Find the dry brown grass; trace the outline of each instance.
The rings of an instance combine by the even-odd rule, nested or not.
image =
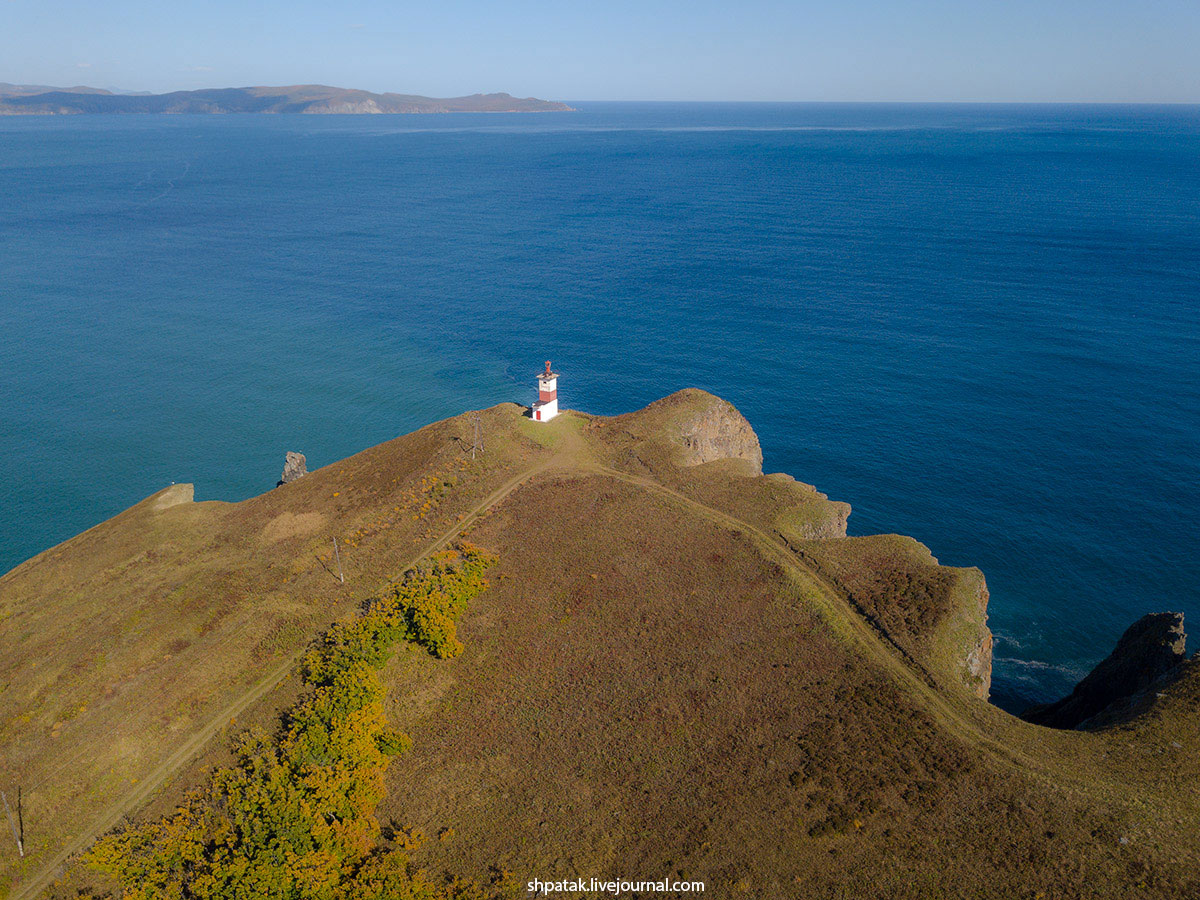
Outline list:
[[[849,647],[805,604],[790,579],[744,538],[611,478],[593,476],[539,483],[516,494],[474,536],[501,554],[493,586],[463,621],[466,654],[448,667],[409,657],[395,671],[392,716],[411,725],[417,748],[390,770],[392,817],[430,832],[453,827],[455,839],[427,849],[427,864],[475,878],[497,865],[527,878],[673,872],[707,881],[714,896],[795,897],[1126,897],[1144,889],[1148,896],[1186,896],[1197,887],[1197,867],[1139,834],[1139,815],[1116,798],[1081,797],[951,734],[882,671]]]
[[[72,782],[55,776],[37,802],[52,843],[70,830],[69,803],[93,809],[183,738],[189,727],[347,607],[399,572],[404,559],[520,468],[552,458],[554,465],[506,498],[472,529],[471,539],[500,555],[490,585],[461,619],[462,656],[441,662],[416,651],[400,653],[388,668],[390,719],[414,737],[415,749],[392,764],[383,815],[432,836],[420,856],[431,870],[485,881],[496,868],[518,876],[655,877],[672,873],[707,881],[711,897],[1195,897],[1199,891],[1200,669],[1176,685],[1141,721],[1103,734],[1074,734],[1035,728],[971,697],[949,678],[970,570],[943,570],[912,540],[837,538],[846,510],[807,486],[719,462],[681,471],[651,422],[564,416],[547,426],[531,426],[506,407],[489,411],[489,459],[476,469],[461,468],[454,420],[382,446],[241,505],[183,504],[153,514],[139,507],[0,581],[0,628],[26,645],[0,658],[0,740],[16,762],[1,777],[48,772],[88,742],[102,751]],[[315,531],[262,541],[270,522],[322,515],[350,548],[346,591],[332,578]],[[227,752],[217,739],[141,813],[160,814]],[[244,716],[265,725],[294,699],[296,684],[286,680]],[[58,593],[82,625],[53,618],[47,600]],[[40,629],[50,629],[63,646],[52,660]],[[63,708],[88,704],[66,720]]]
[[[547,454],[520,434],[520,408],[508,405],[485,411],[485,426],[494,437],[485,456],[472,463],[463,445],[471,427],[465,416],[439,423],[314,472],[300,480],[238,504],[177,502],[189,486],[177,485],[20,566],[0,580],[0,782],[11,795],[18,784],[24,787],[27,856],[23,862],[8,854],[0,855],[0,891],[35,871],[66,841],[122,796],[231,701],[304,646],[327,622],[353,609],[490,491]],[[337,581],[332,537],[339,539],[346,584]]]
[[[271,520],[262,531],[262,540],[268,543],[272,543],[289,538],[301,537],[319,532],[327,526],[327,520],[323,514],[312,512],[295,514],[290,512],[283,512]]]

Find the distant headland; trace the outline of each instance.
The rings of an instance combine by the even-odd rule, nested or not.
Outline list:
[[[564,103],[533,98],[517,98],[505,93],[476,94],[451,98],[438,98],[396,93],[378,93],[319,85],[225,88],[163,93],[121,93],[83,86],[66,88],[0,83],[0,115],[143,114],[220,114],[243,113],[276,114],[394,114],[417,113],[573,111]]]

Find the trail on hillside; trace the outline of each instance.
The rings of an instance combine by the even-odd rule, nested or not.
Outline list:
[[[604,464],[583,436],[576,429],[566,429],[555,456],[546,463],[579,474],[593,473],[607,476],[655,493],[722,527],[746,534],[775,562],[800,583],[808,586],[826,620],[856,643],[865,657],[880,664],[898,685],[918,698],[943,728],[963,742],[980,749],[1003,766],[1017,769],[1025,774],[1057,789],[1067,788],[1096,800],[1112,800],[1113,796],[1098,790],[1094,784],[1053,771],[1040,760],[1002,742],[953,707],[925,670],[887,641],[859,614],[842,591],[798,557],[780,536],[769,533],[746,521],[691,498],[650,477],[627,473]]]
[[[101,811],[92,822],[45,865],[34,877],[15,888],[8,900],[30,900],[51,884],[71,857],[87,848],[100,836],[114,827],[122,817],[137,810],[175,773],[193,759],[224,726],[280,684],[297,666],[307,647],[301,647],[265,676],[242,693],[216,714],[196,733],[120,798]],[[525,482],[550,466],[556,459],[552,457],[517,474],[486,497],[405,565],[412,566],[446,546],[466,527],[505,498]]]
[[[1097,790],[1096,785],[1053,771],[1040,760],[998,740],[953,707],[940,690],[927,681],[928,674],[904,659],[896,648],[886,642],[854,608],[840,590],[827,579],[803,563],[780,539],[745,521],[688,497],[655,480],[614,469],[593,460],[581,463],[584,468],[654,492],[688,508],[714,524],[747,534],[775,562],[796,579],[810,587],[820,610],[834,627],[844,629],[846,636],[855,641],[866,657],[880,664],[899,686],[917,697],[944,729],[963,742],[980,749],[1005,766],[1014,768],[1056,789],[1066,788],[1095,800],[1112,801],[1114,795]]]

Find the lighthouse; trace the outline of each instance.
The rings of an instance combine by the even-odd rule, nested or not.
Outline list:
[[[558,373],[552,371],[550,361],[546,361],[545,370],[537,376],[538,386],[538,400],[532,405],[531,416],[535,421],[546,422],[558,415],[558,407],[556,387]]]

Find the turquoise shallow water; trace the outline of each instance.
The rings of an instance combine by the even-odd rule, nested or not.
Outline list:
[[[991,584],[997,699],[1009,707],[1066,690],[1141,612],[1180,608],[1200,623],[1200,560],[1200,108],[1160,107],[581,104],[579,113],[516,116],[304,117],[97,117],[0,120],[0,571],[109,516],[172,481],[195,481],[198,498],[239,499],[272,487],[289,448],[320,465],[462,409],[530,398],[533,373],[553,358],[565,406],[603,413],[626,411],[683,386],[702,386],[735,402],[760,432],[768,469],[787,471],[854,505],[852,532],[896,531],[919,537],[944,563],[980,565]]]

